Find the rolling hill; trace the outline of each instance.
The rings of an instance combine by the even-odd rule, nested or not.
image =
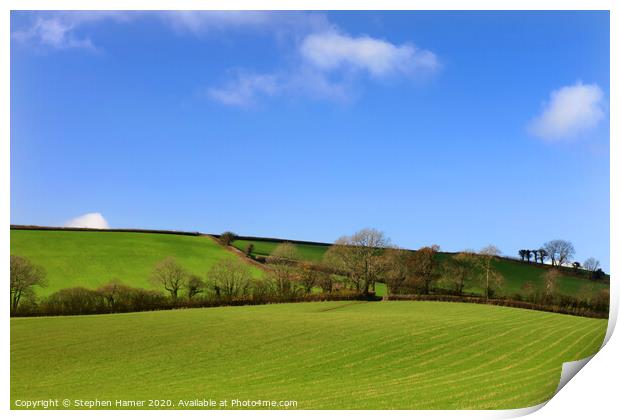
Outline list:
[[[155,264],[167,256],[172,256],[190,272],[204,277],[211,266],[217,261],[224,258],[240,258],[209,237],[155,233],[53,230],[11,230],[10,244],[12,253],[30,258],[33,262],[44,267],[47,273],[48,286],[37,291],[42,297],[60,289],[78,286],[95,288],[113,279],[117,279],[125,284],[135,287],[153,288],[148,279]],[[251,269],[256,275],[260,275],[260,270],[251,264]]]
[[[48,275],[48,287],[37,291],[43,297],[63,288],[79,286],[95,288],[113,279],[117,279],[129,286],[151,288],[149,277],[156,262],[168,256],[173,256],[192,273],[204,276],[212,265],[221,258],[240,258],[240,255],[222,246],[211,236],[194,234],[172,234],[143,232],[74,230],[25,230],[11,229],[11,253],[27,257],[44,267]],[[502,275],[505,281],[500,293],[506,295],[519,292],[525,282],[542,283],[541,277],[549,267],[538,264],[530,264],[505,258],[495,260],[495,267]],[[610,285],[563,273],[559,280],[559,292],[568,295],[575,295],[585,288],[590,288],[595,292]],[[244,253],[249,243],[254,245],[253,257],[267,257],[281,241],[277,240],[255,238],[240,238],[231,245]],[[320,262],[330,244],[294,242],[303,261]],[[471,293],[482,293],[480,284],[471,283],[466,286],[465,291]],[[249,265],[255,276],[263,275],[258,265]],[[378,284],[377,295],[385,294],[385,286]],[[450,257],[448,253],[439,253],[440,260]]]
[[[133,287],[152,288],[148,278],[156,262],[168,256],[173,256],[189,271],[204,277],[211,266],[221,258],[240,258],[239,254],[221,246],[212,236],[192,234],[175,234],[115,231],[31,230],[11,229],[11,253],[28,257],[34,262],[43,266],[47,270],[49,286],[37,291],[42,297],[62,288],[79,286],[95,288],[115,278]],[[502,274],[505,280],[501,293],[506,295],[518,292],[526,281],[539,282],[548,267],[502,258],[495,262],[496,269]],[[596,291],[609,285],[565,274],[559,280],[559,289],[562,294],[575,295],[584,287],[590,287]],[[253,257],[268,256],[280,242],[276,240],[256,238],[240,238],[231,245],[244,252],[250,242],[254,245]],[[292,241],[296,245],[301,259],[313,262],[321,260],[329,244]],[[467,285],[466,292],[481,293],[480,285],[473,283]],[[249,265],[255,276],[262,276],[262,271],[255,265]],[[385,294],[385,285],[377,285],[377,295]],[[446,259],[450,254],[440,252],[439,259]]]
[[[524,283],[528,281],[535,282],[542,282],[541,277],[550,267],[537,264],[523,262],[506,258],[499,258],[494,263],[496,270],[503,276],[505,281],[501,293],[506,295],[519,292]],[[568,295],[576,295],[583,287],[590,287],[595,291],[604,288],[609,288],[608,284],[588,280],[584,278],[563,273],[559,280],[559,289],[561,293]],[[246,251],[248,244],[252,243],[254,247],[252,253],[253,257],[266,257],[284,240],[240,237],[241,238],[233,242],[233,246],[242,251]],[[312,243],[300,241],[291,241],[296,247],[301,259],[311,262],[320,262],[329,246],[328,244]],[[482,293],[482,288],[477,284],[469,283],[464,291],[472,293]],[[438,253],[439,259],[443,260],[449,257],[450,253]],[[380,290],[384,291],[384,286],[380,286]]]

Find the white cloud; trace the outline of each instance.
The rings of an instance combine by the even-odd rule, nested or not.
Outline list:
[[[87,228],[102,229],[109,229],[109,226],[105,218],[99,213],[88,213],[72,219],[66,222],[64,226],[67,227]]]
[[[12,32],[12,38],[22,42],[55,49],[78,48],[96,50],[95,46],[89,37],[84,35],[80,36],[76,33],[85,31],[87,26],[103,21],[112,21],[118,23],[125,23],[140,19],[153,18],[180,34],[188,33],[197,36],[219,31],[240,30],[262,31],[280,37],[284,35],[294,39],[301,34],[328,28],[329,23],[325,15],[318,12],[287,11],[283,12],[263,11],[70,11],[43,12],[28,12],[31,18],[30,22],[22,28]]]
[[[24,30],[12,33],[14,38],[22,42],[34,42],[46,46],[58,49],[79,48],[90,49],[94,49],[94,46],[89,38],[80,39],[75,37],[73,33],[75,25],[61,20],[57,18],[52,18],[46,19],[42,18],[38,18],[32,26]]]
[[[249,107],[255,104],[262,98],[288,94],[293,95],[302,95],[317,99],[325,99],[337,102],[346,102],[353,96],[351,84],[347,80],[331,81],[323,72],[301,66],[289,72],[269,73],[265,74],[246,72],[239,72],[222,86],[209,88],[206,93],[213,100],[229,106]]]
[[[294,65],[286,71],[279,71],[269,74],[259,74],[246,72],[229,81],[222,87],[211,88],[208,92],[211,99],[233,106],[244,106],[255,103],[261,96],[272,96],[285,94],[300,95],[340,102],[347,102],[355,96],[356,81],[365,74],[375,78],[402,77],[410,78],[433,72],[439,68],[439,62],[435,54],[429,51],[418,49],[410,44],[396,45],[386,41],[365,36],[355,38],[332,29],[304,35],[296,49],[296,60]]]
[[[113,11],[65,11],[61,12],[42,12],[38,14],[30,26],[24,28],[13,32],[12,36],[15,40],[25,43],[43,46],[55,49],[80,49],[95,50],[97,49],[89,37],[81,37],[76,34],[80,27],[86,24],[105,20],[109,20],[117,22],[127,22],[137,15],[135,12]]]
[[[198,36],[210,32],[237,29],[266,30],[273,33],[279,34],[284,32],[289,34],[294,33],[305,33],[327,28],[329,24],[324,14],[316,12],[288,11],[169,11],[160,13],[161,18],[170,26],[179,32],[188,32]]]
[[[215,32],[246,30],[267,34],[281,41],[280,45],[292,49],[293,54],[285,54],[288,63],[287,68],[260,73],[249,70],[236,73],[221,85],[208,87],[207,94],[212,100],[231,106],[248,106],[262,98],[287,94],[342,102],[349,101],[359,93],[360,82],[363,77],[381,78],[394,77],[410,78],[431,73],[439,68],[439,61],[433,52],[420,49],[409,43],[397,45],[381,39],[365,36],[354,37],[343,32],[328,20],[327,15],[320,12],[288,11],[177,11],[155,12],[117,11],[63,11],[59,12],[38,12],[30,15],[30,25],[11,34],[14,39],[30,44],[56,49],[75,49],[100,50],[85,33],[92,24],[103,21],[128,22],[138,19],[153,18],[180,34],[187,33],[198,36]]]
[[[583,84],[579,82],[570,86],[566,86],[552,92],[549,101],[543,105],[542,112],[529,123],[528,130],[530,134],[539,138],[550,141],[559,141],[572,139],[580,136],[597,125],[605,116],[603,105],[603,92],[597,84]]]
[[[271,96],[277,93],[281,88],[277,76],[268,74],[259,74],[239,73],[235,79],[229,82],[223,87],[209,89],[208,94],[211,98],[226,105],[241,106],[245,106],[253,104],[258,96],[263,95]]]
[[[360,69],[367,71],[374,76],[383,76],[398,73],[411,76],[421,71],[434,71],[440,66],[436,56],[432,52],[418,49],[410,44],[396,45],[386,41],[366,36],[354,37],[334,31],[309,34],[303,41],[300,47],[300,54],[308,63],[320,69],[329,71],[347,68]]]

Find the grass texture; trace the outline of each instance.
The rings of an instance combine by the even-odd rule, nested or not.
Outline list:
[[[48,287],[36,290],[40,296],[48,295],[59,289],[78,286],[95,288],[113,279],[117,279],[127,285],[135,287],[152,288],[149,278],[156,263],[168,256],[174,256],[180,264],[192,273],[205,277],[208,270],[217,261],[224,258],[239,258],[209,237],[125,232],[65,231],[11,230],[11,237],[10,241],[11,253],[27,257],[44,268],[47,274]],[[258,269],[252,265],[250,269],[258,275]]]
[[[430,302],[322,302],[238,307],[227,307],[104,315],[11,319],[11,405],[17,399],[170,399],[176,409],[180,400],[204,399],[296,400],[298,409],[509,409],[535,405],[550,398],[557,387],[563,362],[584,358],[599,350],[608,321],[520,309],[471,304]]]

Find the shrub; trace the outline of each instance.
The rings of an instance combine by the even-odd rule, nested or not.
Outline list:
[[[227,246],[231,245],[237,238],[237,236],[234,232],[226,231],[219,236],[219,241],[222,245]]]
[[[230,258],[218,261],[210,270],[207,277],[211,287],[214,292],[217,299],[230,300],[241,297],[246,296],[250,285],[251,275],[247,265],[237,259]]]
[[[59,290],[42,301],[41,308],[45,314],[60,315],[80,315],[107,312],[103,296],[96,291],[80,287],[76,287]]]
[[[186,283],[187,295],[190,300],[198,294],[203,293],[206,287],[206,283],[197,275],[190,275]]]

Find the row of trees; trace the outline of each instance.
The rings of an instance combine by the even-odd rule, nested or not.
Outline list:
[[[412,251],[398,248],[380,231],[373,229],[363,229],[350,236],[343,236],[330,246],[321,261],[312,263],[302,261],[294,244],[283,242],[266,259],[262,275],[254,276],[250,265],[237,258],[225,258],[215,263],[203,276],[190,272],[171,256],[155,264],[149,280],[158,291],[132,288],[114,280],[95,290],[76,288],[59,291],[39,303],[51,313],[66,313],[65,302],[72,314],[81,299],[90,305],[88,311],[99,311],[101,307],[111,311],[139,310],[169,306],[192,306],[240,301],[263,302],[290,301],[320,294],[327,295],[370,296],[375,291],[377,283],[385,283],[388,295],[443,295],[462,296],[475,294],[484,298],[509,297],[501,291],[505,281],[494,262],[501,253],[497,247],[490,245],[478,251],[465,251],[455,254],[441,254],[439,245],[431,245]],[[11,256],[11,310],[15,314],[23,300],[34,301],[34,286],[45,286],[45,272],[23,257]],[[554,260],[559,265],[550,270],[546,270],[543,278],[526,282],[520,292],[509,298],[547,304],[554,302],[559,295],[558,283],[560,262],[565,260],[570,253],[558,251]],[[236,236],[228,231],[219,238],[223,244],[231,244]]]
[[[600,261],[592,257],[585,260],[583,264],[573,260],[575,254],[575,250],[574,246],[571,242],[566,240],[556,239],[545,243],[540,249],[520,249],[518,253],[522,261],[531,262],[533,257],[535,263],[544,264],[547,259],[549,259],[553,267],[565,267],[570,265],[577,273],[581,269],[585,270],[590,273],[590,277],[594,279],[599,279],[603,277],[604,273],[600,267]]]
[[[216,306],[226,304],[248,304],[308,300],[364,299],[361,293],[356,293],[334,287],[333,274],[318,270],[309,264],[299,264],[295,246],[283,243],[268,259],[268,270],[261,276],[254,276],[249,265],[237,258],[224,258],[213,264],[204,277],[194,274],[181,265],[174,257],[168,257],[156,263],[148,280],[156,289],[147,289],[132,287],[114,279],[96,289],[77,287],[62,289],[39,300],[35,293],[37,287],[47,287],[45,271],[24,257],[11,255],[11,314],[30,314],[51,315],[138,311],[183,307]]]
[[[268,294],[282,298],[290,298],[315,292],[332,293],[343,289],[366,295],[374,292],[376,283],[380,282],[386,284],[389,294],[400,294],[413,293],[428,294],[439,287],[456,294],[463,294],[466,282],[480,285],[486,298],[494,296],[503,283],[503,278],[492,262],[500,253],[499,249],[491,245],[477,252],[467,251],[441,261],[438,255],[440,248],[436,245],[424,247],[414,252],[394,247],[382,232],[372,229],[364,229],[352,235],[341,237],[328,249],[321,263],[302,262],[295,244],[283,242],[266,258],[265,273],[260,279],[254,279],[248,265],[237,259],[223,259],[213,266],[204,279],[187,271],[171,256],[156,264],[151,277],[151,284],[168,292],[171,299],[177,299],[182,295],[190,300],[200,294],[208,294],[220,299],[229,300],[257,294]]]
[[[568,264],[573,258],[575,253],[575,249],[572,243],[569,241],[558,239],[557,240],[547,241],[543,246],[538,249],[522,249],[518,251],[519,255],[523,261],[531,262],[532,257],[534,258],[534,262],[539,262],[544,265],[545,260],[550,259],[552,266],[563,266]]]
[[[339,275],[357,291],[368,293],[370,289],[374,290],[377,282],[385,283],[388,288],[388,294],[411,293],[429,294],[440,283],[458,295],[463,293],[466,281],[474,281],[482,287],[485,297],[491,297],[504,280],[491,262],[501,253],[497,247],[490,245],[477,252],[466,251],[447,259],[440,259],[439,254],[440,247],[436,245],[425,246],[414,252],[395,247],[383,233],[374,229],[364,229],[351,236],[340,237],[326,252],[323,264]]]

